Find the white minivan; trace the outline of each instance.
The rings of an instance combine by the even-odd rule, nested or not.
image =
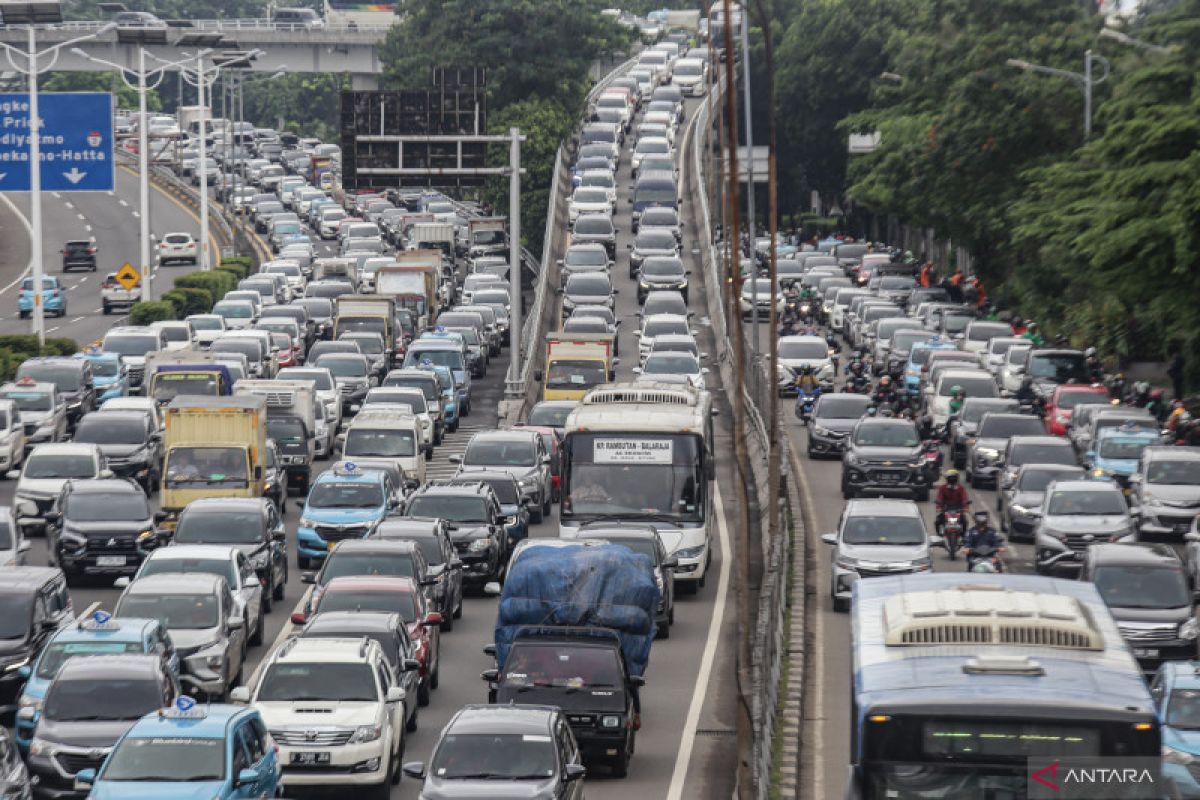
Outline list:
[[[341,459],[348,461],[359,459],[387,459],[393,461],[404,470],[404,474],[424,485],[426,478],[426,465],[421,446],[422,438],[421,423],[415,416],[401,413],[398,407],[382,404],[374,409],[364,409],[355,416],[347,428],[341,446]]]

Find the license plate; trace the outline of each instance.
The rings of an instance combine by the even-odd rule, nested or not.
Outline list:
[[[319,752],[309,752],[293,752],[290,756],[290,763],[301,765],[321,765],[330,763],[330,752],[325,751]]]
[[[126,556],[98,556],[96,562],[98,567],[121,567],[126,565]]]
[[[1191,527],[1190,524],[1185,523],[1183,524],[1178,524],[1174,526],[1174,532],[1178,534],[1185,534],[1189,532]]]
[[[1142,648],[1134,648],[1133,651],[1134,658],[1154,658],[1158,657],[1160,652],[1158,649]]]
[[[894,483],[898,481],[898,476],[894,474],[882,474],[878,476],[878,481],[885,483]]]

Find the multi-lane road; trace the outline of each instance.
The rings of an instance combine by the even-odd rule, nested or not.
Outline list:
[[[600,772],[588,778],[587,795],[594,798],[727,798],[732,791],[736,767],[733,653],[736,634],[727,547],[733,481],[729,463],[718,462],[718,507],[723,518],[709,581],[697,595],[680,598],[670,639],[655,643],[643,696],[643,725],[627,779],[613,779]],[[43,204],[47,274],[59,273],[58,251],[65,239],[96,237],[100,265],[97,273],[73,273],[65,278],[69,301],[65,317],[47,319],[47,335],[71,337],[83,345],[123,321],[121,315],[104,316],[100,310],[99,283],[104,273],[138,257],[137,176],[118,167],[116,192],[45,194]],[[419,730],[407,739],[406,760],[428,759],[442,727],[463,704],[486,702],[486,687],[478,674],[493,665],[481,648],[492,639],[496,600],[472,596],[456,629],[442,638],[441,681],[430,706],[421,709]],[[0,294],[0,333],[29,332],[29,321],[17,319],[15,287],[28,262],[27,196],[8,196],[12,204],[0,203]],[[627,148],[621,161],[617,227],[620,231],[614,280],[624,360],[618,370],[618,380],[632,380],[637,350],[634,333],[639,324],[636,286],[624,263],[632,237],[629,209],[632,181]],[[429,471],[431,478],[453,474],[449,456],[463,451],[472,431],[494,428],[509,357],[507,351],[485,379],[475,382],[471,416],[437,450]],[[245,675],[248,680],[273,642],[290,633],[289,613],[305,593],[298,568],[290,571],[286,600],[268,616],[267,646],[252,648]],[[151,231],[159,237],[172,230],[199,232],[196,216],[172,199],[152,189]],[[96,601],[111,609],[120,591],[104,583],[72,587],[73,605],[79,610]],[[701,288],[694,285],[690,295],[702,349],[714,352]],[[154,295],[161,295],[188,266],[168,267],[155,273]],[[302,498],[292,498],[287,503],[286,517],[292,548]],[[727,415],[718,418],[717,452],[732,451]],[[557,536],[557,512],[532,529],[532,536]],[[45,541],[37,539],[29,556],[30,564],[46,564]],[[406,778],[392,797],[416,798],[419,786]],[[13,483],[0,483],[0,504],[12,503]],[[689,228],[685,233],[684,259],[690,262],[694,257]],[[699,262],[692,264],[693,284],[702,280]],[[321,244],[321,255],[331,254],[331,245]],[[557,315],[557,301],[549,309]]]

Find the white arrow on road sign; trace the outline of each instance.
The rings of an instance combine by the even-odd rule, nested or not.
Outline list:
[[[73,167],[71,171],[62,173],[64,177],[68,179],[73,184],[78,184],[88,173],[79,171],[77,167]]]
[[[7,173],[0,173],[0,180],[3,180],[4,177],[6,177]]]

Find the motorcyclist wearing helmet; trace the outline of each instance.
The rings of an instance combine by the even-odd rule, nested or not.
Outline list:
[[[1037,401],[1038,397],[1033,387],[1033,378],[1027,375],[1022,380],[1015,394],[1015,399],[1022,405],[1026,404],[1031,405]]]
[[[1182,417],[1188,413],[1181,400],[1176,399],[1171,402],[1170,407],[1170,412],[1165,426],[1168,431],[1176,432]]]
[[[944,473],[945,482],[938,488],[935,498],[935,507],[936,511],[935,528],[940,532],[944,524],[944,515],[947,510],[956,510],[965,514],[969,512],[970,506],[970,498],[966,488],[959,483],[959,470],[951,468]]]
[[[996,554],[1004,553],[1003,541],[997,532],[990,524],[989,513],[985,510],[979,510],[974,515],[974,525],[965,533],[963,543],[963,551],[967,564],[967,572],[972,569],[971,555],[976,549],[982,547],[991,547]]]
[[[1169,412],[1169,408],[1165,399],[1165,393],[1163,389],[1159,388],[1155,388],[1150,393],[1145,409],[1153,414],[1158,421],[1160,425],[1164,423]]]
[[[965,390],[957,384],[951,387],[951,398],[949,404],[949,413],[951,417],[956,417],[961,411],[966,398]]]
[[[1088,347],[1085,351],[1085,368],[1092,383],[1102,383],[1104,379],[1104,370],[1095,347]]]
[[[1024,319],[1019,314],[1014,312],[1011,316],[1010,323],[1014,336],[1023,336],[1026,332],[1026,325]]]
[[[1130,404],[1140,408],[1146,408],[1150,401],[1151,387],[1148,381],[1138,381],[1133,384],[1132,392],[1129,398]]]
[[[889,407],[893,404],[896,398],[895,390],[891,380],[890,376],[885,375],[879,378],[875,391],[872,396],[873,402],[881,408],[886,406]]]
[[[1045,339],[1038,330],[1038,326],[1036,322],[1032,320],[1025,320],[1025,330],[1022,336],[1031,342],[1036,347],[1042,347],[1045,343]]]
[[[817,376],[815,368],[810,365],[803,365],[797,371],[795,381],[795,385],[798,392],[802,395],[806,394],[810,395],[819,390],[819,380]]]

